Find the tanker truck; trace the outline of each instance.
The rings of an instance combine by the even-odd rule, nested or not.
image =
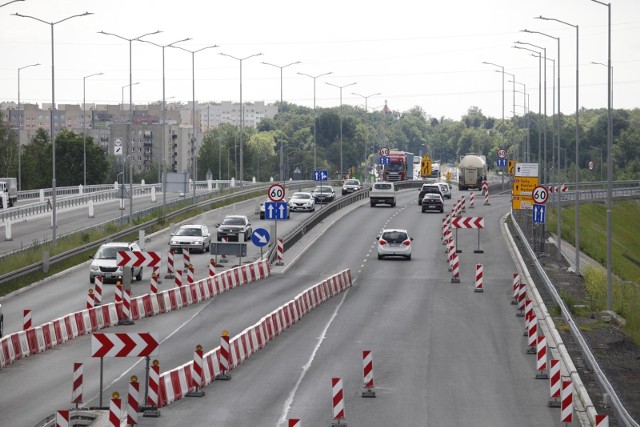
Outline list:
[[[459,190],[464,190],[475,189],[482,190],[482,181],[486,180],[487,170],[486,158],[484,155],[468,154],[464,156],[462,156],[458,167],[460,172],[459,175],[458,186]]]

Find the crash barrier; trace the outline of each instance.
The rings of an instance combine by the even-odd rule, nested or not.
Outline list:
[[[302,292],[288,302],[263,317],[256,323],[230,339],[230,352],[229,369],[231,371],[299,320],[306,314],[323,302],[349,288],[352,283],[350,270],[346,269],[316,284]],[[195,388],[193,384],[193,359],[183,365],[161,374],[160,387],[159,406],[165,406],[183,398]],[[219,346],[203,355],[203,366],[204,386],[210,385],[220,373],[220,356],[221,347]]]
[[[60,318],[29,329],[11,334],[0,339],[0,369],[21,358],[46,351],[69,340],[104,328],[116,326],[125,317],[124,300],[116,303],[105,304],[66,315]],[[145,294],[131,299],[127,318],[135,320],[168,312],[190,305],[195,304],[238,286],[270,277],[270,264],[265,260],[259,260],[249,264],[242,265],[218,274],[214,277],[207,277],[190,284],[172,288],[155,294]]]

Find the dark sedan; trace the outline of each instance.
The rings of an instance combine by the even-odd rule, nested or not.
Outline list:
[[[442,213],[444,212],[444,203],[441,195],[436,193],[426,193],[422,199],[421,208],[423,213],[432,210],[438,211]]]

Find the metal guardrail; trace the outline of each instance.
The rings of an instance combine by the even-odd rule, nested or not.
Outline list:
[[[580,190],[578,192],[580,202],[581,201],[601,201],[607,199],[607,189],[602,189],[592,188],[594,189]],[[629,198],[635,198],[640,197],[640,187],[623,187],[612,189],[612,199]],[[576,191],[565,191],[567,192],[550,193],[548,203],[557,203],[559,196],[560,198],[560,202],[575,202],[576,198]]]

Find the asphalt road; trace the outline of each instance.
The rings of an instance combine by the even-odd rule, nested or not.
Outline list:
[[[441,214],[420,212],[414,189],[400,193],[397,208],[360,206],[332,225],[283,274],[227,292],[210,301],[160,316],[139,320],[134,326],[113,328],[108,331],[158,331],[161,339],[161,372],[190,361],[197,343],[209,350],[218,345],[221,330],[228,329],[231,337],[320,280],[349,267],[355,282],[351,289],[320,306],[232,372],[233,380],[208,385],[205,398],[186,398],[163,409],[160,419],[139,418],[140,426],[208,425],[231,426],[284,426],[288,417],[301,418],[303,425],[329,425],[332,419],[330,377],[341,377],[344,383],[346,419],[350,426],[425,425],[559,426],[559,410],[547,408],[548,382],[535,380],[535,356],[526,355],[522,321],[516,318],[511,301],[511,278],[515,267],[501,236],[499,217],[508,209],[509,198],[493,197],[491,207],[478,202],[467,216],[485,216],[485,228],[480,233],[481,254],[472,253],[479,246],[477,230],[460,230],[457,235],[461,266],[461,283],[452,285],[441,240]],[[99,362],[89,357],[90,339],[86,335],[41,355],[23,359],[0,371],[1,390],[0,397],[0,418],[30,427],[58,408],[69,407],[73,362],[84,362],[84,406],[97,406]],[[33,306],[35,325],[83,307],[88,286],[88,269],[85,265],[3,303],[7,333],[18,329],[21,321],[9,320],[29,305]],[[374,240],[383,227],[406,227],[414,238],[413,260],[376,260]],[[131,374],[144,379],[142,359],[112,358],[104,361],[105,403],[114,389],[125,395]],[[362,351],[366,349],[373,352],[376,399],[362,399]],[[484,293],[474,293],[475,263],[484,263]],[[206,213],[201,220],[210,226],[234,208]],[[253,202],[236,205],[237,213],[251,213],[254,227],[261,222],[253,213]],[[166,248],[168,235],[152,238],[146,248]],[[197,273],[204,270],[210,256],[193,255]],[[285,264],[300,250],[298,245],[285,254]],[[148,276],[133,290],[148,291]],[[111,302],[113,287],[105,287],[104,299]],[[282,225],[290,226],[306,214],[300,213]],[[454,189],[453,201],[461,194]],[[446,201],[447,212],[453,202]]]

